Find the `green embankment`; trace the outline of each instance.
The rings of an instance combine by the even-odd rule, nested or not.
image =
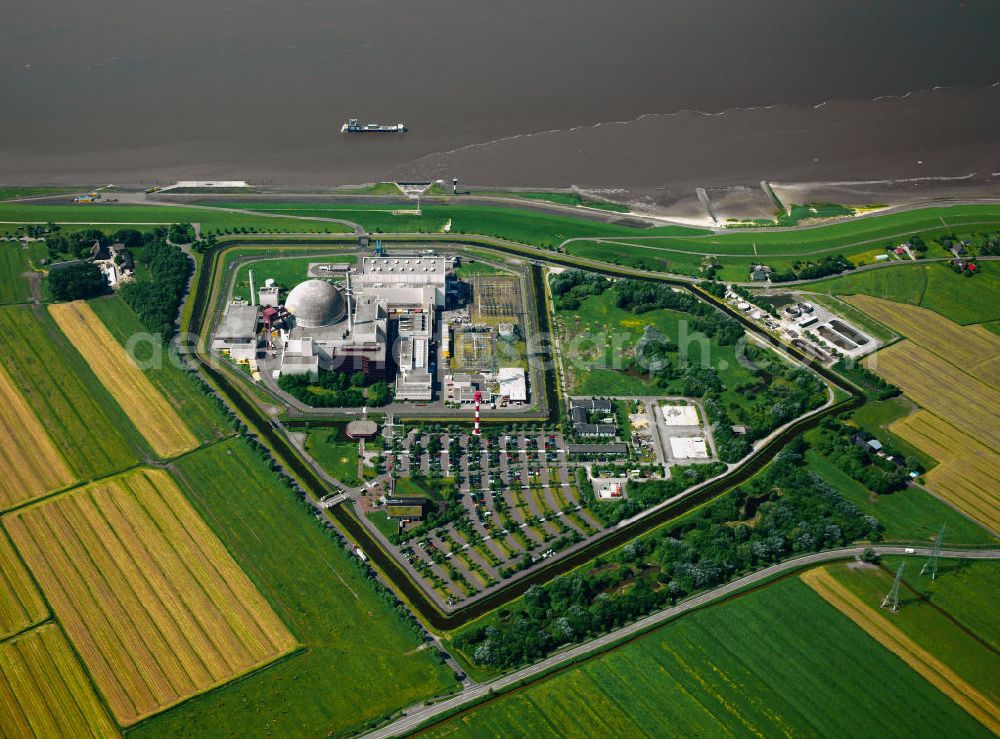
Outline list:
[[[77,188],[57,187],[0,187],[0,201],[12,200],[22,198],[40,197],[54,195],[83,192],[87,189],[83,186]]]
[[[575,192],[505,191],[487,191],[476,191],[474,194],[491,197],[497,197],[543,201],[557,204],[581,207],[586,207],[622,213],[629,213],[629,206],[622,204],[588,197]]]
[[[395,182],[382,182],[356,186],[345,186],[337,188],[335,192],[339,194],[352,195],[373,195],[394,196],[401,197],[403,193]]]
[[[323,529],[297,497],[241,439],[231,439],[186,456],[176,464],[175,473],[188,498],[305,649],[257,673],[178,706],[139,725],[129,733],[133,736],[317,736],[340,732],[454,687],[452,672],[435,660],[432,650],[417,650],[422,642],[372,588],[341,547]]]
[[[175,206],[107,204],[69,204],[45,205],[18,203],[0,203],[0,233],[14,233],[18,223],[59,223],[105,225],[116,228],[134,225],[165,225],[171,223],[201,223],[203,233],[239,229],[255,229],[260,232],[272,231],[279,232],[337,233],[350,232],[350,228],[341,224],[312,220],[231,213],[222,208],[211,209]]]
[[[884,733],[887,715],[908,737],[989,736],[988,732],[958,707],[805,586],[793,578],[719,605],[692,613],[637,640],[511,694],[504,695],[427,730],[427,736],[691,736],[752,735],[859,736]]]
[[[797,260],[806,260],[841,254],[848,258],[873,260],[875,253],[883,253],[883,246],[920,234],[927,240],[952,234],[957,228],[994,229],[1000,226],[1000,205],[961,205],[957,206],[929,208],[893,214],[872,216],[844,222],[803,229],[763,232],[749,229],[702,236],[676,235],[637,239],[619,238],[611,242],[577,241],[566,246],[569,253],[624,265],[697,276],[705,255],[717,256],[721,264],[720,279],[747,281],[750,264],[764,262],[779,272],[786,270]],[[946,256],[946,252],[932,244],[929,249],[939,256]],[[650,231],[640,236],[657,236]]]
[[[219,407],[188,377],[173,349],[164,347],[152,336],[150,341],[143,338],[148,335],[148,331],[128,305],[115,296],[89,301],[91,306],[109,330],[140,364],[144,372],[177,412],[199,440],[205,442],[214,440],[231,432],[226,419]]]
[[[135,464],[148,450],[134,426],[43,308],[11,307],[0,310],[5,329],[0,335],[0,360],[58,448],[62,451],[75,477],[84,480],[110,473]]]

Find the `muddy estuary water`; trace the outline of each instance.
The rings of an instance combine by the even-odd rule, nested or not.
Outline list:
[[[571,0],[172,0],[168,3],[49,0],[6,4],[0,42],[0,183],[147,183],[199,178],[242,179],[268,184],[330,185],[394,178],[458,177],[469,184],[622,188],[664,204],[689,198],[694,188],[758,183],[974,176],[968,186],[993,188],[1000,167],[1000,58],[995,50],[1000,4],[994,0],[626,0],[611,3]],[[410,126],[406,135],[344,136],[338,130],[347,117]]]

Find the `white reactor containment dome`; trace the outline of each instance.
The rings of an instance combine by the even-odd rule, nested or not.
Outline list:
[[[314,328],[331,325],[343,319],[346,314],[346,300],[344,294],[336,287],[321,280],[308,280],[297,285],[289,293],[285,302],[285,307],[295,318],[296,324],[303,327]]]

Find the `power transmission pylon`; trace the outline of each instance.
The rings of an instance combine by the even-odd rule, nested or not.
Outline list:
[[[881,607],[883,608],[891,606],[892,612],[897,612],[899,605],[899,589],[906,562],[902,562],[898,569],[892,586],[889,592],[883,601]]]
[[[942,547],[945,530],[945,524],[943,524],[935,540],[932,553],[921,569],[920,574],[923,575],[930,573],[932,580],[936,579],[936,575],[938,570],[938,561]]]

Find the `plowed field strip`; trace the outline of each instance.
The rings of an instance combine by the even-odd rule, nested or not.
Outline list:
[[[56,625],[48,624],[21,635],[0,645],[0,735],[7,737],[113,737],[118,733],[87,679],[79,663]]]
[[[54,610],[116,715],[134,713],[139,702],[149,699],[149,690],[129,659],[125,658],[123,648],[109,648],[117,639],[113,627],[101,614],[87,611],[82,600],[93,598],[79,578],[72,561],[67,558],[42,518],[27,521],[22,516],[7,516],[4,522],[35,575]]]
[[[77,496],[68,498],[62,509],[66,520],[87,544],[88,551],[99,571],[104,575],[110,586],[119,596],[124,611],[130,614],[137,633],[142,635],[151,655],[149,662],[162,670],[166,682],[175,695],[182,695],[194,689],[196,684],[188,665],[179,659],[180,645],[175,639],[183,640],[175,624],[163,616],[163,608],[158,595],[149,590],[142,574],[118,544],[114,533],[103,520],[92,499]]]
[[[60,328],[71,341],[156,453],[162,457],[171,457],[196,447],[198,441],[163,395],[156,388],[141,370],[136,367],[131,358],[88,305],[82,302],[51,304],[49,311]]]
[[[215,603],[228,603],[224,613],[233,632],[252,656],[268,654],[277,649],[290,648],[294,641],[246,576],[233,564],[231,573],[221,572],[216,563],[231,560],[219,541],[183,499],[178,488],[172,484],[164,488],[161,496],[146,498],[156,504],[148,506],[150,516],[162,530],[169,533],[175,546],[196,573],[197,581],[205,591],[212,594]],[[151,473],[167,474],[156,470]]]
[[[0,333],[0,358],[14,385],[30,406],[56,447],[63,453],[75,479],[87,479],[130,466],[137,461],[130,441],[131,429],[123,429],[125,418],[103,393],[97,392],[99,383],[43,309],[8,308],[0,310],[0,319],[6,329]]]
[[[217,646],[210,638],[195,614],[190,601],[186,601],[177,588],[177,584],[164,575],[167,558],[158,556],[150,547],[155,548],[157,541],[145,540],[129,518],[124,513],[113,496],[95,502],[111,528],[116,532],[117,543],[122,549],[125,556],[134,561],[142,576],[143,587],[156,594],[171,617],[173,624],[169,628],[178,634],[171,641],[181,660],[185,662],[189,673],[195,677],[196,684],[202,684],[207,676],[214,680],[226,675],[231,668]]]
[[[997,365],[992,362],[1000,351],[1000,337],[980,327],[964,327],[927,309],[880,299],[865,295],[856,295],[846,298],[849,302],[920,346],[991,384],[996,384],[1000,378],[995,376]],[[982,368],[993,377],[982,376],[976,371]]]
[[[801,579],[821,597],[841,612],[883,646],[895,654],[925,679],[995,734],[1000,734],[1000,708],[933,655],[911,639],[883,616],[875,612],[821,567],[803,573]]]
[[[214,663],[213,678],[238,671],[241,661],[238,656],[243,652],[243,645],[232,632],[216,604],[229,603],[217,594],[205,590],[197,578],[198,570],[171,537],[171,532],[162,531],[149,516],[146,510],[138,500],[130,496],[118,496],[115,501],[124,518],[133,522],[136,538],[147,545],[163,573],[171,573],[179,588],[183,588],[182,596],[193,612],[198,614],[200,629],[205,638],[202,643],[207,650],[217,653],[219,657]]]
[[[1000,391],[967,374],[954,365],[908,340],[884,349],[869,357],[865,364],[900,388],[917,403],[992,449],[1000,451]]]
[[[1000,486],[996,483],[1000,478],[1000,455],[930,412],[923,410],[892,423],[890,430],[921,451],[939,459],[941,463],[926,475],[927,487],[995,533],[1000,532]]]
[[[182,495],[171,477],[163,470],[145,469],[130,472],[12,512],[4,521],[121,725],[128,725],[275,659],[295,646],[295,640]]]
[[[0,639],[6,638],[45,618],[48,612],[41,596],[21,562],[6,535],[0,532]]]
[[[15,386],[6,371],[0,366],[0,508],[5,508],[25,502],[44,493],[64,486],[73,480],[73,476],[64,458],[57,450],[43,427]]]

